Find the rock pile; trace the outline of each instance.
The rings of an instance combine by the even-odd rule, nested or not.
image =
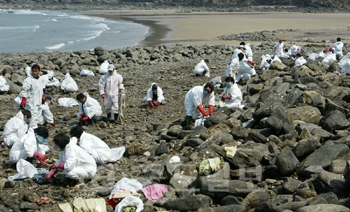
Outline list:
[[[98,173],[91,181],[81,185],[72,185],[61,175],[56,176],[54,184],[39,185],[31,179],[10,181],[6,178],[16,173],[15,166],[8,161],[9,148],[0,149],[2,167],[0,171],[0,211],[60,211],[56,203],[69,202],[78,197],[89,198],[100,197],[107,198],[116,182],[124,177],[138,179],[144,186],[154,183],[165,183],[170,191],[161,199],[154,203],[144,198],[145,211],[216,211],[296,211],[300,212],[319,211],[349,211],[350,154],[349,147],[350,76],[340,74],[338,64],[321,65],[318,60],[296,68],[292,59],[283,59],[281,64],[273,64],[270,70],[263,72],[257,68],[258,75],[240,86],[244,96],[244,109],[215,108],[214,114],[203,125],[191,130],[183,130],[181,124],[185,115],[183,102],[186,92],[194,86],[204,84],[209,78],[195,77],[192,69],[203,58],[210,59],[211,77],[224,75],[224,71],[235,46],[178,46],[138,47],[107,51],[99,47],[92,51],[37,53],[22,55],[0,54],[0,68],[12,87],[9,94],[1,95],[1,113],[0,128],[4,127],[7,120],[15,114],[18,109],[13,100],[19,92],[25,75],[24,68],[36,62],[45,70],[53,70],[60,81],[68,71],[75,79],[81,92],[86,91],[100,102],[97,85],[99,79],[98,68],[105,59],[117,66],[117,71],[123,76],[127,95],[125,115],[126,123],[119,125],[107,124],[101,121],[84,129],[104,140],[110,147],[125,146],[127,150],[121,161],[98,166]],[[77,107],[63,108],[56,104],[51,107],[58,127],[50,129],[50,139],[59,132],[68,132],[76,120]],[[149,108],[142,100],[153,81],[163,88],[166,103],[158,108]],[[220,169],[215,172],[206,171],[200,176],[198,166],[204,159],[221,157]],[[274,42],[252,46],[257,67],[261,55],[271,53]],[[304,47],[302,53],[305,57],[312,52],[320,52],[324,47],[309,45]],[[39,206],[34,201],[43,196],[50,197],[53,202]],[[78,75],[83,68],[97,73],[93,78]],[[58,157],[58,152],[50,151],[48,163],[53,163]],[[70,97],[75,98],[75,94],[54,93],[52,98]],[[182,161],[177,164],[169,163],[169,159],[176,154]],[[227,155],[227,147],[236,148],[234,156]],[[216,91],[218,99],[223,89],[218,87]],[[347,44],[344,48],[345,55],[350,49]]]

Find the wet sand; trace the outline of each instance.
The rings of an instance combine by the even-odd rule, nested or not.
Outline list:
[[[150,27],[150,30],[145,40],[140,43],[145,46],[170,45],[180,44],[189,45],[209,45],[232,44],[236,45],[239,41],[225,41],[218,38],[219,36],[226,35],[260,31],[266,30],[291,29],[290,31],[276,32],[278,37],[288,41],[294,38],[315,38],[319,40],[333,40],[337,37],[341,37],[344,43],[350,39],[350,30],[348,22],[350,19],[350,14],[334,13],[299,13],[277,12],[273,13],[269,12],[264,13],[234,12],[230,13],[226,12],[193,12],[187,13],[174,10],[117,10],[113,11],[88,11],[98,16],[115,20],[132,21]],[[252,43],[261,43],[259,42],[249,42]]]

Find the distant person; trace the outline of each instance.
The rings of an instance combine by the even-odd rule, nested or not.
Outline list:
[[[42,125],[47,124],[49,124],[53,126],[54,127],[56,127],[56,123],[54,121],[54,117],[51,111],[50,110],[50,106],[52,103],[52,97],[48,96],[45,97],[45,102],[42,106],[41,104],[42,114],[39,120],[38,124]]]
[[[343,44],[341,41],[341,39],[339,36],[336,40],[337,42],[333,44],[335,45],[333,45],[335,56],[336,54],[336,59],[339,60],[343,55],[343,54],[342,50],[344,45]]]
[[[151,107],[159,107],[164,100],[163,91],[156,83],[152,83],[150,88],[147,90],[146,97],[145,96],[144,101],[147,101]]]
[[[245,53],[246,47],[245,49],[245,44],[243,41],[244,45],[241,45],[241,44],[235,49],[231,58],[231,60],[235,58],[238,58],[238,55],[241,53],[243,53],[244,57],[246,57]]]
[[[293,57],[294,59],[295,57],[298,53],[301,54],[301,50],[302,48],[301,46],[293,45],[292,45],[288,51],[287,53],[288,55]]]
[[[8,92],[10,88],[8,81],[4,78],[6,77],[0,75],[0,94],[4,94]]]
[[[101,106],[97,100],[89,96],[87,92],[83,93],[79,93],[76,97],[79,103],[79,110],[77,116],[79,120],[79,125],[84,125],[86,126],[91,125],[96,122],[96,118],[97,116],[101,116],[102,112]]]
[[[336,61],[336,54],[335,56],[333,48],[329,48],[328,52],[324,58],[323,57],[322,64],[327,64],[332,63]]]
[[[240,45],[244,45],[245,48],[244,53],[246,57],[248,60],[249,61],[253,61],[253,53],[251,47],[249,43],[247,44],[244,43],[246,42],[241,42]]]
[[[28,110],[23,110],[21,111],[20,111],[13,117],[7,121],[4,127],[3,136],[4,140],[1,144],[1,148],[6,146],[10,147],[24,135],[25,135],[28,129],[28,124],[31,117],[31,112]]]
[[[274,50],[275,54],[279,57],[282,57],[284,52],[284,44],[283,39],[279,39],[279,40],[274,46]]]
[[[269,70],[269,69],[271,65],[272,60],[270,55],[268,54],[266,55],[262,55],[261,58],[260,69],[263,70]]]
[[[45,152],[50,149],[47,147],[48,143],[47,139],[49,135],[48,130],[46,127],[39,127],[35,129],[29,128],[27,133],[14,143],[11,149],[9,154],[9,158],[11,162],[18,162],[20,159],[35,158],[43,165],[47,165],[46,160]]]
[[[234,78],[232,77],[226,77],[225,82],[226,82],[226,86],[221,96],[222,102],[223,100],[226,104],[226,107],[232,108],[233,107],[240,107],[241,105],[242,97],[242,93],[241,91],[235,82]]]
[[[21,101],[20,106],[22,109],[26,109],[30,111],[31,113],[30,126],[34,129],[38,127],[38,123],[41,115],[42,113],[41,106],[45,101],[43,91],[44,83],[43,85],[43,80],[39,77],[40,71],[40,66],[36,64],[34,64],[31,68],[31,75],[26,78],[23,82],[21,93],[20,92],[21,97]]]
[[[210,83],[208,83],[203,86],[196,86],[192,88],[192,89],[188,91],[185,97],[184,104],[186,109],[185,128],[186,129],[190,129],[190,126],[192,122],[192,117],[198,118],[201,114],[204,118],[205,117],[212,115],[214,110],[215,102],[214,86]],[[204,106],[205,106],[208,105],[208,112],[205,111]]]
[[[41,76],[44,82],[44,93],[47,94],[54,93],[59,90],[58,89],[60,85],[60,83],[58,79],[54,77],[54,72],[52,71],[48,71],[48,73],[44,75]]]
[[[237,82],[241,80],[243,81],[247,81],[249,79],[253,76],[256,75],[256,72],[253,64],[249,63],[247,59],[245,58],[243,53],[241,53],[238,55],[239,61],[239,65],[237,73],[235,75],[235,81]]]
[[[238,57],[234,57],[233,60],[231,57],[231,60],[227,65],[225,72],[225,76],[228,77],[230,77],[228,76],[234,77],[238,70],[239,66],[239,59]]]
[[[119,97],[120,93],[125,91],[124,90],[123,77],[115,71],[115,66],[111,64],[108,67],[108,71],[105,75],[100,78],[98,86],[99,86],[99,92],[101,97],[104,104],[104,107],[107,114],[107,122],[108,122],[112,121],[111,117],[112,113],[114,117],[114,123],[117,124],[119,123]]]
[[[298,67],[303,65],[307,63],[307,62],[300,53],[297,53],[295,56],[296,60],[295,58],[295,66]]]
[[[209,59],[203,59],[205,60],[201,60],[195,67],[194,70],[194,74],[197,76],[203,76],[210,77],[210,71],[208,66],[209,62]]]
[[[315,61],[315,60],[320,58],[320,59],[322,58],[323,59],[326,55],[328,52],[328,50],[326,49],[318,53],[314,53],[310,54],[307,60],[310,60]]]
[[[82,148],[77,145],[77,138],[74,137],[70,138],[64,133],[60,133],[55,136],[53,140],[56,146],[60,151],[59,159],[57,160],[55,164],[50,167],[50,172],[44,178],[49,179],[52,177],[60,170],[64,170],[66,177],[76,180],[85,179],[92,179],[95,175],[97,171],[97,166],[95,161],[93,157],[87,152]]]

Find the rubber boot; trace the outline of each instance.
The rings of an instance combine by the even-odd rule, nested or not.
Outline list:
[[[107,113],[107,122],[108,124],[111,120],[111,113]]]
[[[119,124],[118,119],[119,115],[120,114],[116,113],[114,115],[114,122],[115,124]]]
[[[185,119],[185,123],[186,125],[184,129],[187,130],[192,129],[190,127],[192,123],[192,116],[186,116]]]

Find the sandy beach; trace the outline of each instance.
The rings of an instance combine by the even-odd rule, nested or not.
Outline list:
[[[220,40],[218,36],[268,30],[292,30],[283,33],[277,32],[279,37],[287,41],[296,38],[304,38],[306,37],[324,40],[330,40],[340,36],[344,41],[350,38],[349,34],[350,26],[346,24],[350,18],[350,14],[322,13],[297,13],[277,12],[273,13],[269,12],[264,13],[234,12],[230,13],[226,12],[191,12],[187,13],[174,10],[117,10],[113,11],[89,11],[89,13],[94,13],[95,15],[115,20],[123,20],[143,24],[151,28],[147,38],[142,43],[142,45],[153,46],[163,44],[171,45],[174,44],[197,45],[208,45],[231,44],[235,41],[228,41]],[[259,42],[249,42],[253,44]]]

